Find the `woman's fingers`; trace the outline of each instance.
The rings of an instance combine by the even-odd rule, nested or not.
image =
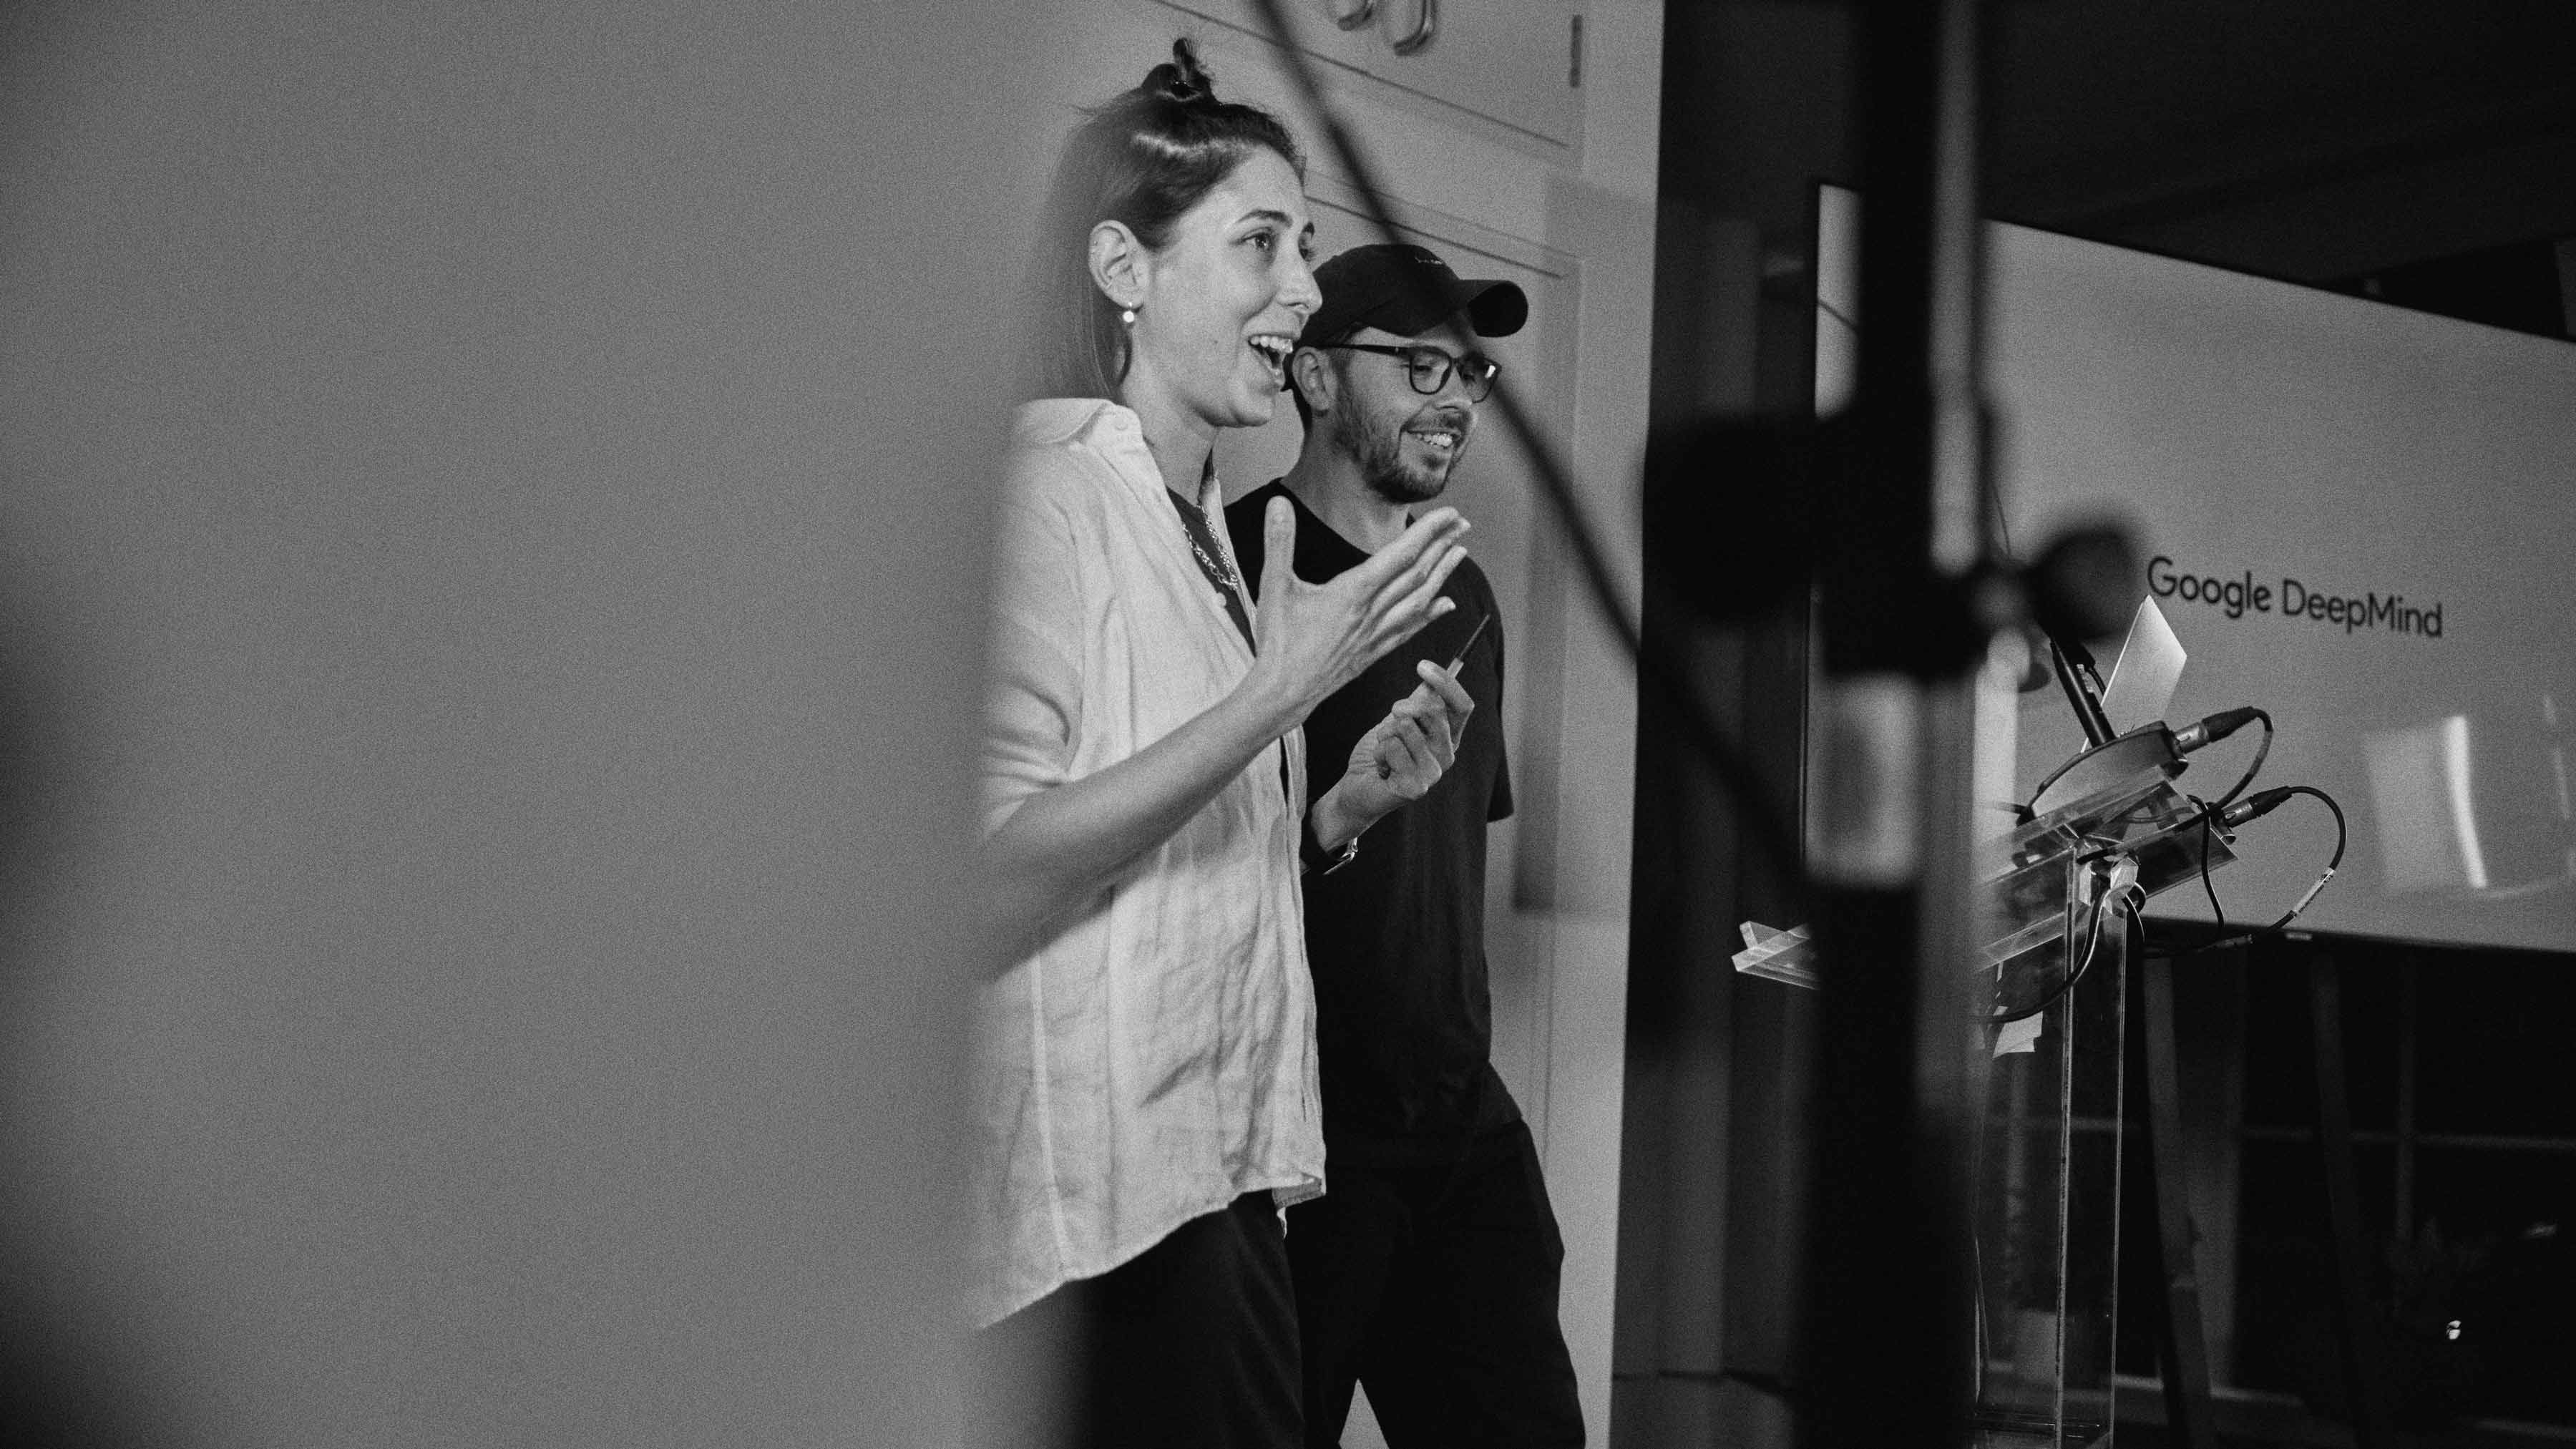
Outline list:
[[[1293,559],[1296,528],[1294,508],[1285,497],[1275,497],[1267,504],[1264,513],[1264,550],[1262,572],[1256,595],[1257,602],[1266,608],[1278,600],[1294,578]]]
[[[1436,592],[1437,581],[1444,581],[1466,556],[1463,546],[1453,543],[1426,551],[1422,557],[1400,574],[1380,594],[1380,599],[1400,599],[1408,596],[1420,588],[1424,580],[1433,580]]]
[[[1456,607],[1456,601],[1440,597],[1441,588],[1466,556],[1463,549],[1452,546],[1400,574],[1366,603],[1370,656],[1373,660],[1432,620],[1443,616]]]
[[[1471,526],[1453,507],[1442,506],[1417,517],[1392,543],[1377,551],[1356,570],[1363,573],[1374,572],[1381,578],[1403,568],[1436,542],[1465,533]]]
[[[1455,567],[1453,560],[1464,558],[1464,546],[1453,540],[1436,541],[1403,568],[1377,586],[1372,602],[1380,606],[1410,595],[1424,579]]]
[[[1407,592],[1395,598],[1382,615],[1387,648],[1408,637],[1430,621],[1443,616],[1456,607],[1456,601],[1440,595],[1450,576],[1466,557],[1463,550],[1453,549]]]
[[[1375,599],[1405,592],[1403,580],[1436,561],[1443,546],[1454,547],[1471,527],[1454,509],[1442,507],[1416,520],[1393,542],[1350,571],[1355,585]]]

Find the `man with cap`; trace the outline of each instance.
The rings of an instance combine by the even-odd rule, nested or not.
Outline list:
[[[1530,1132],[1490,1061],[1490,1009],[1483,935],[1486,826],[1513,808],[1500,716],[1505,638],[1492,588],[1471,558],[1446,583],[1458,606],[1317,707],[1304,724],[1313,785],[1368,746],[1367,732],[1398,706],[1439,707],[1417,664],[1445,667],[1472,700],[1448,771],[1420,799],[1375,823],[1350,856],[1319,862],[1303,879],[1308,954],[1316,995],[1328,1192],[1288,1210],[1288,1247],[1300,1323],[1307,1443],[1336,1445],[1361,1382],[1391,1445],[1580,1446],[1583,1432],[1570,1359],[1556,1315],[1563,1248]],[[1432,251],[1413,245],[1370,245],[1343,252],[1314,271],[1323,300],[1299,336],[1288,374],[1306,436],[1292,471],[1226,510],[1232,540],[1248,576],[1259,576],[1267,502],[1285,495],[1297,509],[1295,573],[1318,583],[1356,565],[1401,534],[1411,513],[1446,490],[1497,370],[1473,342],[1516,332],[1527,319],[1527,297],[1512,281],[1462,280]]]

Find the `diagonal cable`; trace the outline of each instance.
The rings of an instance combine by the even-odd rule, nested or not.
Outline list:
[[[1803,852],[1785,812],[1668,650],[1650,650],[1619,591],[1597,531],[1576,494],[1568,470],[1539,429],[1507,377],[1498,377],[1490,401],[1498,406],[1506,425],[1536,469],[1540,490],[1560,521],[1593,605],[1645,682],[1674,711],[1688,744],[1712,767],[1757,841],[1790,878],[1802,877]],[[1252,0],[1274,45],[1279,49],[1306,108],[1320,128],[1377,233],[1388,242],[1402,241],[1373,169],[1355,139],[1326,100],[1309,55],[1300,48],[1280,0]]]

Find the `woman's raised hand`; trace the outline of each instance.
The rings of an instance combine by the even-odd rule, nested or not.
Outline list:
[[[1443,507],[1420,517],[1396,540],[1362,563],[1322,585],[1308,584],[1293,573],[1296,517],[1288,499],[1273,498],[1264,513],[1265,545],[1260,586],[1255,673],[1278,691],[1297,724],[1319,702],[1424,625],[1456,607],[1439,592],[1466,553],[1459,542],[1470,526],[1454,509]]]

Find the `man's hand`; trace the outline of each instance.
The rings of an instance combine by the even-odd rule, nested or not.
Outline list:
[[[1473,699],[1450,671],[1425,660],[1415,665],[1421,684],[1357,741],[1342,777],[1313,807],[1316,841],[1327,848],[1337,847],[1389,813],[1425,795],[1454,762],[1458,743],[1475,708]]]

